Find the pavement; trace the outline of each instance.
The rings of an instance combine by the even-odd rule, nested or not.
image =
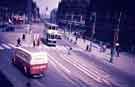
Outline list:
[[[100,46],[98,44],[94,43],[92,43],[92,50],[91,52],[87,52],[85,53],[91,54],[95,56],[97,56],[95,57],[103,61],[108,62],[108,64],[113,66],[124,72],[125,72],[130,75],[134,75],[135,77],[135,73],[131,71],[135,71],[135,56],[132,55],[128,53],[124,52],[120,52],[120,56],[118,57],[115,55],[113,59],[114,59],[113,62],[114,63],[109,63],[110,57],[110,50],[108,47],[105,52],[100,52]],[[82,39],[83,38],[79,38],[78,37],[77,42],[75,45],[80,48],[84,50],[86,50],[86,46],[90,44],[90,41]],[[72,34],[68,34],[70,33],[66,32],[65,35],[68,40],[72,43],[74,44],[76,40],[75,36]]]

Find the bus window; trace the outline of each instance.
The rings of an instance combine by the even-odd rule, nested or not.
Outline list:
[[[56,37],[56,35],[53,35],[49,34],[47,35],[48,39],[55,39]]]
[[[51,29],[51,26],[49,26],[48,29]]]
[[[56,27],[52,26],[52,30],[56,30]]]

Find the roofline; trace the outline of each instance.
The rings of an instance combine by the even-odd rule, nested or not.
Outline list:
[[[43,51],[39,51],[35,52],[37,51],[33,52],[30,52],[30,51],[26,49],[21,47],[17,47],[16,49],[19,49],[29,54],[34,55],[32,54],[42,53],[46,53]]]
[[[49,22],[45,24],[53,26],[58,27],[58,25],[57,24],[49,23]]]

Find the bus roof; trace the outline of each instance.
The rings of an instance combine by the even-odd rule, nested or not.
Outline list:
[[[51,23],[46,23],[46,25],[57,27],[58,27],[58,25]]]
[[[18,47],[15,49],[19,49],[31,55],[41,53],[41,54],[44,53],[42,54],[46,53],[46,51],[40,48],[28,47]]]

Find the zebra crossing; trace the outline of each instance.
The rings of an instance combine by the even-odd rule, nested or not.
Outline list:
[[[3,43],[1,44],[0,45],[0,50],[3,50],[8,49],[9,50],[15,48],[16,46],[10,43]]]
[[[70,48],[67,46],[63,46],[57,45],[56,47],[52,48],[42,44],[37,48],[44,48],[48,49],[48,48],[60,50],[65,51],[66,51]],[[0,46],[0,50],[7,50],[5,49],[10,50],[17,47],[13,44],[9,43],[1,43]],[[22,45],[22,46],[27,47],[33,47],[33,45],[23,44]]]

